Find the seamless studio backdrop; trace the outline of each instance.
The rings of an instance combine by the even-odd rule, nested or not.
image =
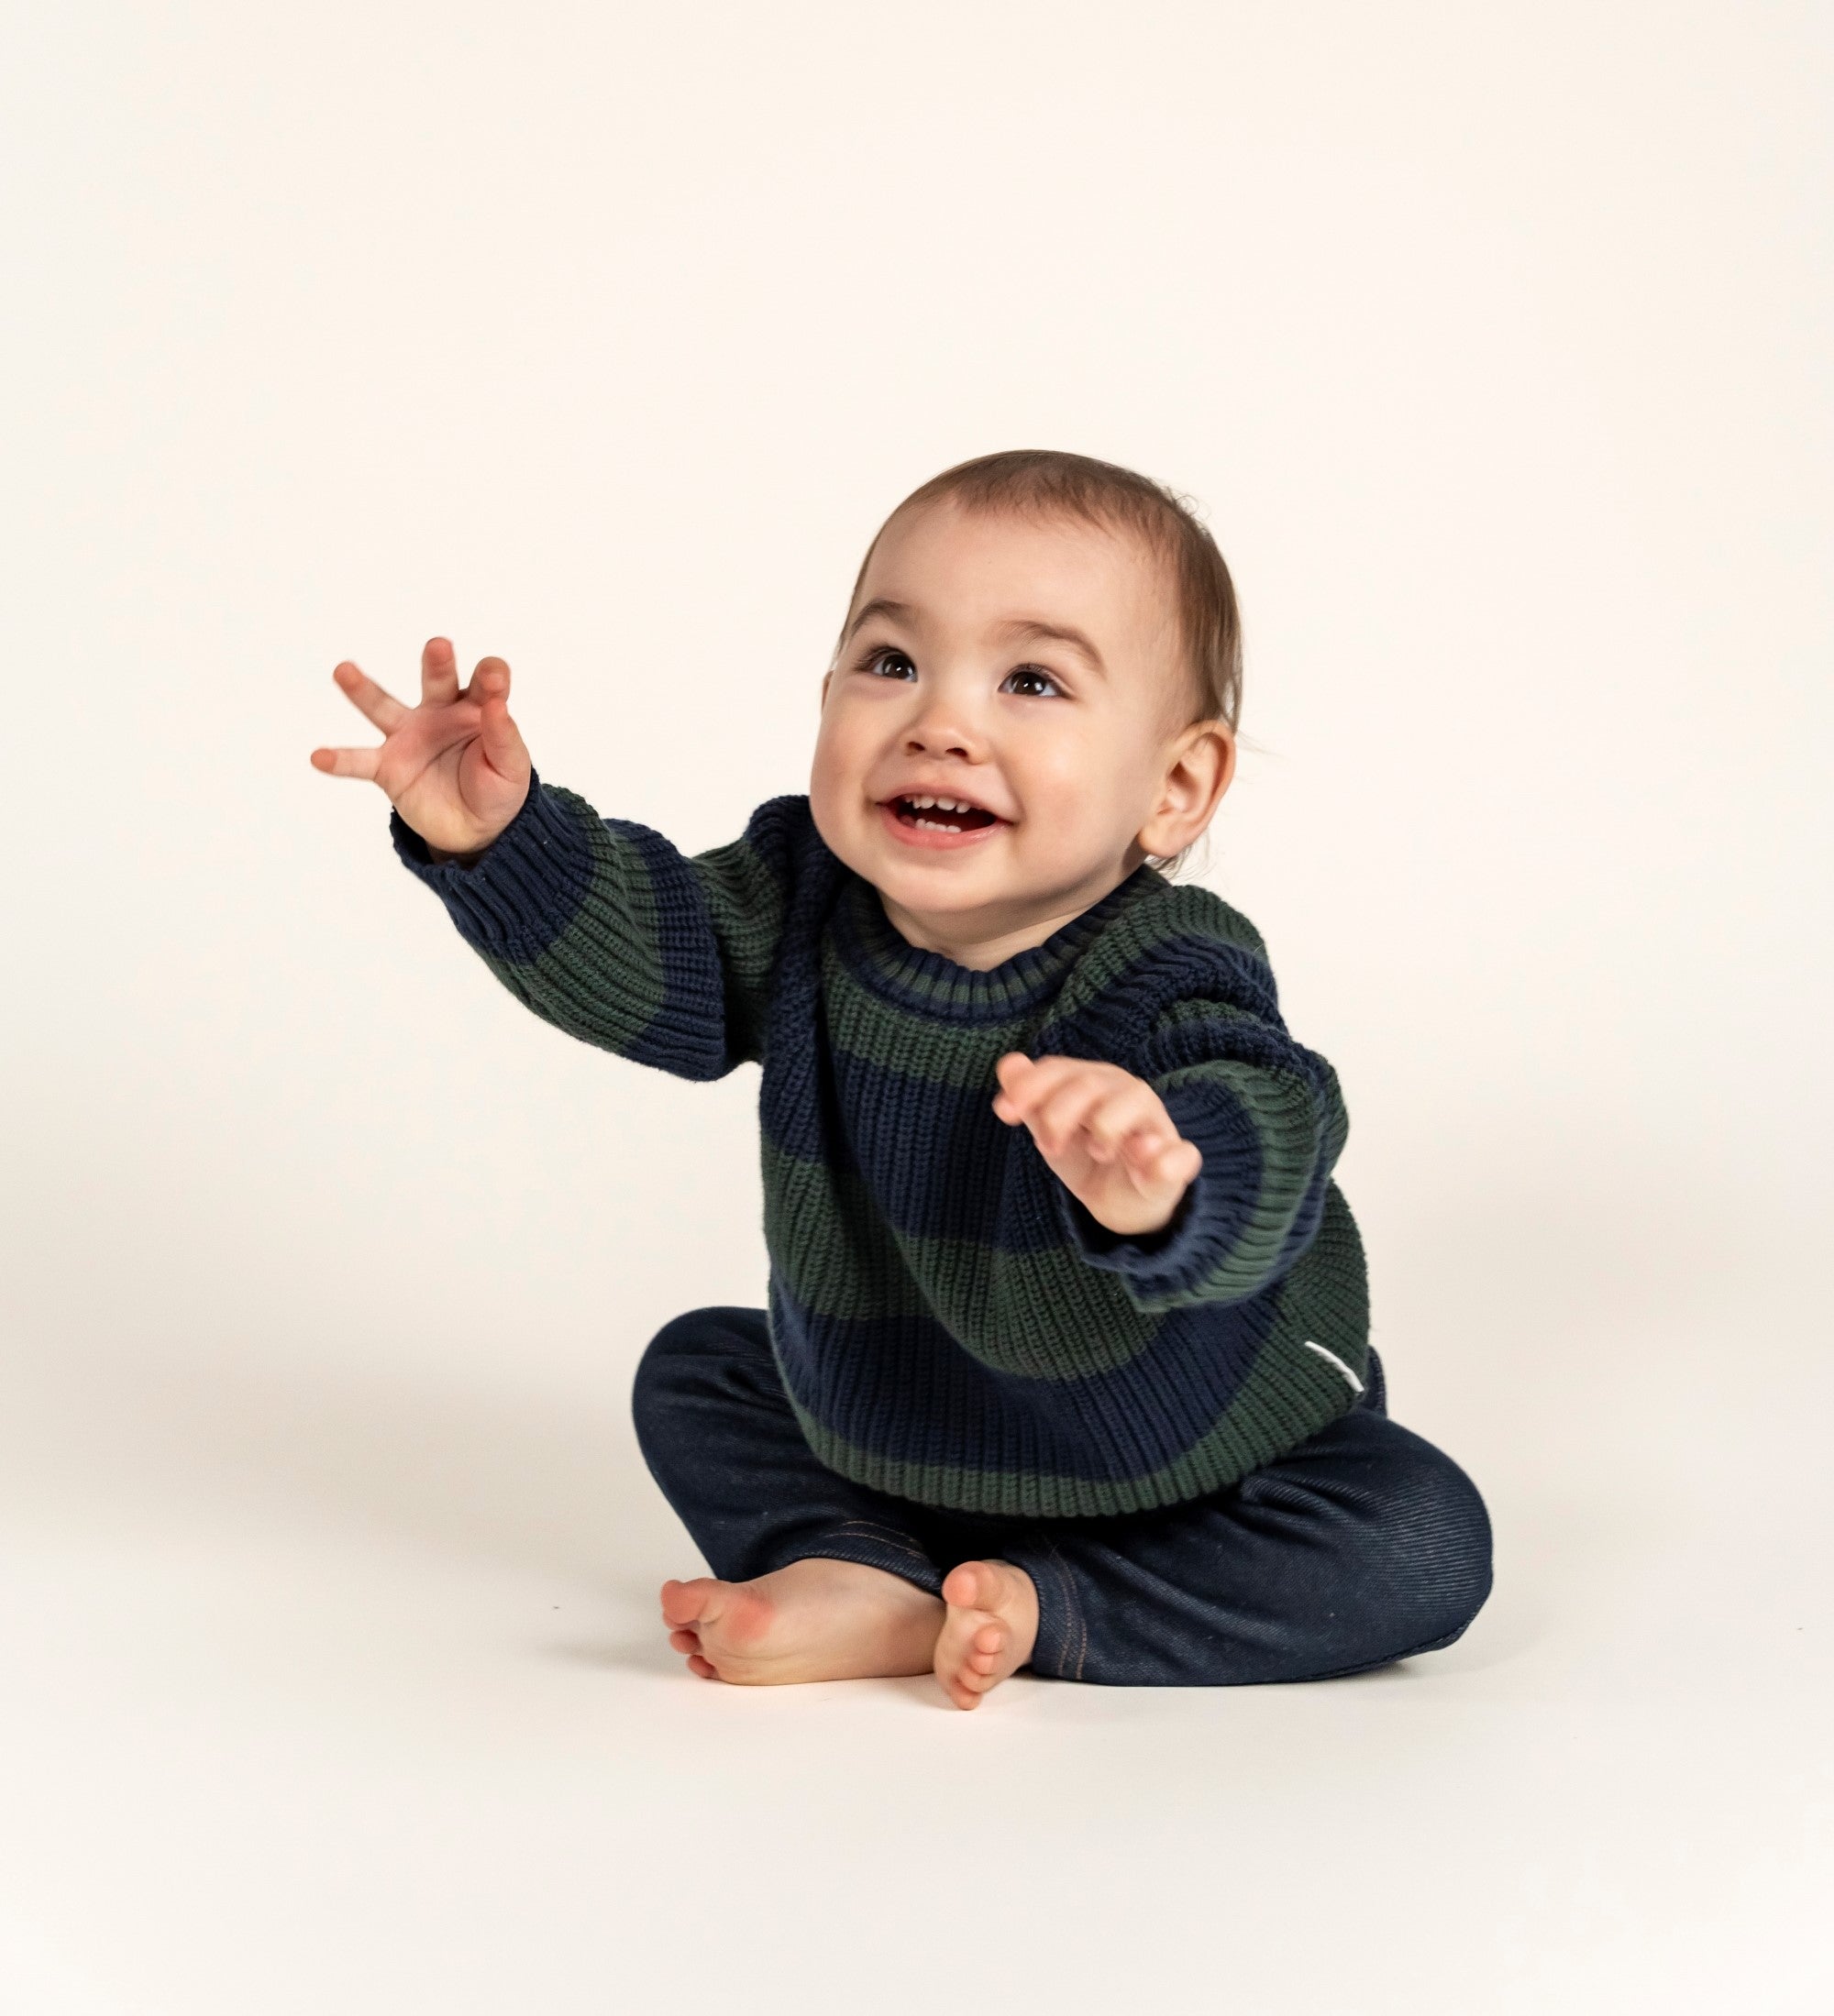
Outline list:
[[[752,2008],[928,2010],[943,1987],[1077,2011],[1205,1999],[1233,2012],[1828,2008],[1828,1023],[1830,65],[1826,9],[1621,5],[698,6],[326,5],[287,14],[190,3],[16,16],[4,92],[8,679],[5,1396],[0,1433],[0,2007],[25,2016],[657,2009],[742,1979]],[[866,540],[906,490],[965,456],[1038,444],[1138,466],[1200,499],[1238,582],[1248,648],[1242,773],[1191,868],[1265,931],[1293,1030],[1338,1066],[1352,1119],[1341,1179],[1364,1228],[1393,1410],[1471,1471],[1497,1524],[1496,1593],[1457,1647],[1376,1676],[1309,1687],[1158,1693],[1016,1680],[967,1717],[923,1680],[757,1691],[693,1681],[663,1641],[656,1586],[701,1566],[641,1466],[626,1410],[638,1352],[682,1308],[764,1300],[753,1068],[694,1087],[572,1042],[518,1008],[391,854],[381,793],[311,769],[311,747],[377,739],[329,678],[345,655],[410,700],[427,635],[511,661],[516,713],[542,774],[696,852],[734,837],[764,797],[806,788],[822,671]]]

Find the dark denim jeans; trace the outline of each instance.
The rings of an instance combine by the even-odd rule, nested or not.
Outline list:
[[[637,1369],[633,1403],[638,1439],[650,1471],[718,1579],[746,1581],[806,1557],[836,1558],[881,1568],[936,1594],[948,1570],[961,1560],[1000,1557],[1024,1569],[1037,1588],[1041,1622],[1029,1669],[1054,1678],[1111,1685],[1223,1685],[1337,1678],[1449,1645],[1460,1636],[1490,1593],[1491,1526],[1479,1492],[1450,1457],[1387,1416],[1383,1371],[1376,1355],[1358,1406],[1289,1452],[1218,1494],[1143,1514],[1043,1521],[939,1512],[855,1484],[821,1464],[807,1445],[780,1383],[762,1309],[714,1305],[676,1316],[655,1336]]]

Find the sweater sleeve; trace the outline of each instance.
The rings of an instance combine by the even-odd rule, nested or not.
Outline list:
[[[768,986],[787,912],[796,797],[776,798],[757,809],[740,839],[692,857],[683,855],[659,832],[634,821],[599,816],[582,798],[532,773],[527,796],[511,824],[471,863],[433,863],[425,843],[392,808],[389,830],[403,865],[440,897],[456,928],[505,987],[536,1014],[580,1041],[691,1080],[713,1080],[761,1055]]]
[[[1238,949],[1221,969],[1210,992],[1173,1001],[1157,1012],[1134,1069],[1159,1095],[1180,1135],[1198,1145],[1204,1160],[1167,1225],[1152,1234],[1127,1239],[1104,1227],[1060,1182],[1053,1185],[1065,1229],[1088,1265],[1119,1274],[1130,1301],[1143,1312],[1157,1313],[1194,1304],[1240,1302],[1261,1293],[1292,1268],[1318,1233],[1332,1170],[1344,1144],[1348,1122],[1335,1073],[1324,1058],[1293,1041],[1280,1019],[1265,962]]]

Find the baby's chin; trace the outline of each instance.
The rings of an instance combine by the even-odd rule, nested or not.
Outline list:
[[[945,832],[889,831],[888,827],[872,835],[863,852],[870,858],[867,872],[874,880],[918,894],[935,908],[983,908],[991,901],[1020,897],[1037,880],[1030,857],[1029,831],[1022,836],[1016,823],[1002,821],[994,825],[964,829],[959,836]]]
[[[1025,878],[987,862],[972,867],[961,862],[927,869],[885,859],[882,854],[868,860],[856,870],[878,887],[886,898],[911,912],[940,920],[953,918],[984,920],[993,914],[1027,908],[1034,894]]]
[[[945,854],[930,861],[912,861],[878,847],[849,865],[878,888],[888,902],[942,926],[954,920],[994,931],[1022,929],[1038,920],[1059,921],[1090,905],[1119,879],[1077,855],[1044,861],[1008,852],[999,841],[993,848],[971,856]]]

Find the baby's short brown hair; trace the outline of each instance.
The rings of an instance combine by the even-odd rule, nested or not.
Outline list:
[[[1238,721],[1243,680],[1241,623],[1232,578],[1213,537],[1196,513],[1192,501],[1149,477],[1105,461],[1061,450],[1006,450],[962,462],[932,478],[905,498],[887,518],[862,561],[849,606],[849,617],[884,526],[906,510],[949,498],[971,511],[1010,510],[1039,518],[1058,514],[1136,534],[1169,566],[1174,586],[1187,682],[1174,732],[1199,721],[1221,719],[1233,730]]]

